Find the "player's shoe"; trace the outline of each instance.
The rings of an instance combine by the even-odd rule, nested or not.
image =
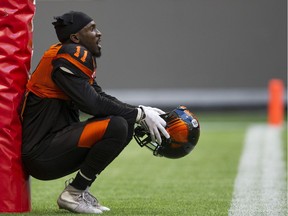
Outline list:
[[[60,195],[57,201],[57,203],[60,209],[65,209],[72,212],[81,213],[91,213],[98,214],[102,213],[102,211],[91,204],[89,197],[86,190],[78,190],[73,187],[74,186],[68,185]]]
[[[84,193],[85,193],[85,195],[86,199],[90,202],[92,206],[96,207],[96,208],[101,210],[102,211],[110,211],[110,208],[104,206],[100,204],[96,197],[92,195],[89,191],[89,187],[87,187],[87,188]]]

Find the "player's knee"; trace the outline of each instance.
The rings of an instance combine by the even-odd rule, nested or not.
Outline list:
[[[109,123],[108,130],[106,135],[107,135],[116,139],[120,141],[120,140],[124,142],[127,138],[128,132],[128,126],[127,122],[123,117],[117,116],[113,116],[110,121]]]

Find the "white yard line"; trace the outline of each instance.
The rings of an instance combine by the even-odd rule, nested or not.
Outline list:
[[[249,128],[247,132],[243,151],[238,170],[238,174],[235,181],[233,197],[229,211],[229,216],[283,216],[287,216],[287,195],[285,163],[283,155],[283,149],[281,135],[282,131],[280,127],[275,127],[264,125],[254,125]]]

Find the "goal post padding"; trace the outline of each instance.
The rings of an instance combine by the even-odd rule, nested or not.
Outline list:
[[[32,21],[35,11],[35,5],[33,0],[1,0],[0,3],[0,117],[1,115],[0,124],[0,193],[1,197],[0,202],[0,212],[26,212],[31,210],[30,190],[29,179],[28,175],[24,171],[21,159],[22,130],[20,118],[20,108],[26,85],[30,68],[32,51]]]

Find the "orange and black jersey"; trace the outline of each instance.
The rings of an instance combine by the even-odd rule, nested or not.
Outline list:
[[[105,93],[93,78],[96,72],[96,63],[95,59],[87,49],[77,44],[57,44],[50,47],[44,54],[42,58],[27,84],[27,92],[22,114],[23,116],[23,147],[22,149],[23,155],[34,155],[40,152],[46,146],[40,144],[53,138],[54,134],[66,127],[79,122],[79,110],[96,117],[105,117],[113,115],[117,116],[121,116],[126,119],[128,123],[134,124],[136,119],[137,111],[134,106],[126,104],[111,96]]]

